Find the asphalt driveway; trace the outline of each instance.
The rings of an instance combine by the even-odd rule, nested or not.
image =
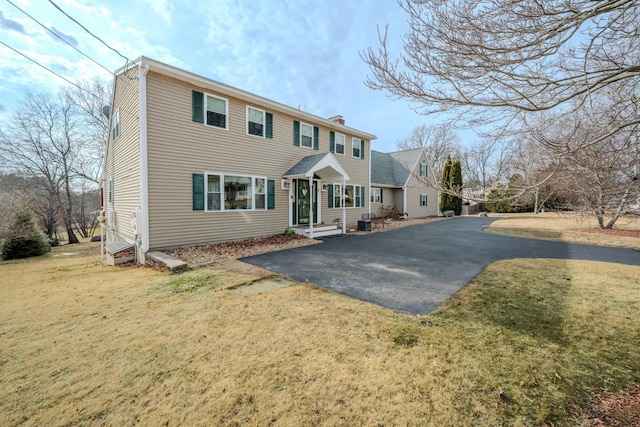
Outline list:
[[[498,260],[518,258],[546,258],[603,261],[640,266],[640,251],[634,250],[519,238],[486,233],[482,229],[499,218],[491,217],[458,217],[364,236],[343,236],[328,238],[321,244],[244,258],[242,261],[289,276],[298,281],[312,282],[340,293],[402,312],[420,314],[431,311],[474,278],[489,264]]]

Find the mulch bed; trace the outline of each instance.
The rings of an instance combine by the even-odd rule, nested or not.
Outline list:
[[[320,241],[311,239],[294,234],[290,235],[282,234],[261,238],[256,238],[240,241],[173,249],[161,251],[167,254],[174,256],[185,262],[190,266],[194,266],[207,265],[259,254],[321,243]]]
[[[631,230],[609,229],[601,229],[591,228],[587,229],[580,229],[576,231],[595,234],[599,234],[616,236],[631,237],[640,238],[640,230]]]

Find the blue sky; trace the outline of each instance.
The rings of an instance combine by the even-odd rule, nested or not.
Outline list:
[[[391,100],[383,92],[375,92],[365,86],[364,81],[370,70],[358,55],[369,46],[378,46],[377,26],[389,25],[389,39],[395,52],[401,49],[401,35],[407,30],[406,15],[394,0],[259,1],[255,0],[193,0],[189,2],[166,0],[54,0],[59,6],[99,37],[130,59],[144,55],[323,117],[342,114],[348,125],[379,136],[373,149],[392,152],[397,140],[407,136],[416,125],[437,122],[439,118],[419,115],[403,100]],[[5,0],[0,0],[0,40],[73,81],[98,76],[109,79],[109,74],[56,38]],[[25,88],[53,91],[68,84],[0,44],[0,122],[7,120]],[[44,0],[10,0],[54,32],[110,70],[115,70],[124,64],[124,60],[87,33]]]

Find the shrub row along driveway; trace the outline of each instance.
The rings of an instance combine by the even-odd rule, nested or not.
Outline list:
[[[485,233],[481,230],[498,218],[478,217],[459,217],[365,236],[343,236],[327,239],[323,244],[270,253],[246,258],[241,260],[269,270],[287,275],[296,280],[316,283],[337,292],[398,311],[414,314],[420,314],[431,311],[471,280],[489,264],[498,260],[517,258],[546,258],[600,261],[640,265],[640,252],[630,249],[604,247],[519,238]]]

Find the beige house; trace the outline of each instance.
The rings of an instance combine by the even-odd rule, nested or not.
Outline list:
[[[437,216],[439,212],[439,192],[430,185],[433,181],[424,148],[384,153],[371,150],[371,192],[370,196],[371,212],[381,216],[381,210],[383,206],[397,206],[399,210],[405,213],[410,217],[418,217]]]
[[[344,232],[370,210],[371,145],[374,135],[346,126],[341,116],[325,119],[163,63],[142,56],[116,73],[111,111],[110,132],[103,170],[103,188],[107,243],[119,248],[134,247],[137,262],[143,262],[149,250],[229,241],[278,234],[290,228],[301,234],[313,237]]]

